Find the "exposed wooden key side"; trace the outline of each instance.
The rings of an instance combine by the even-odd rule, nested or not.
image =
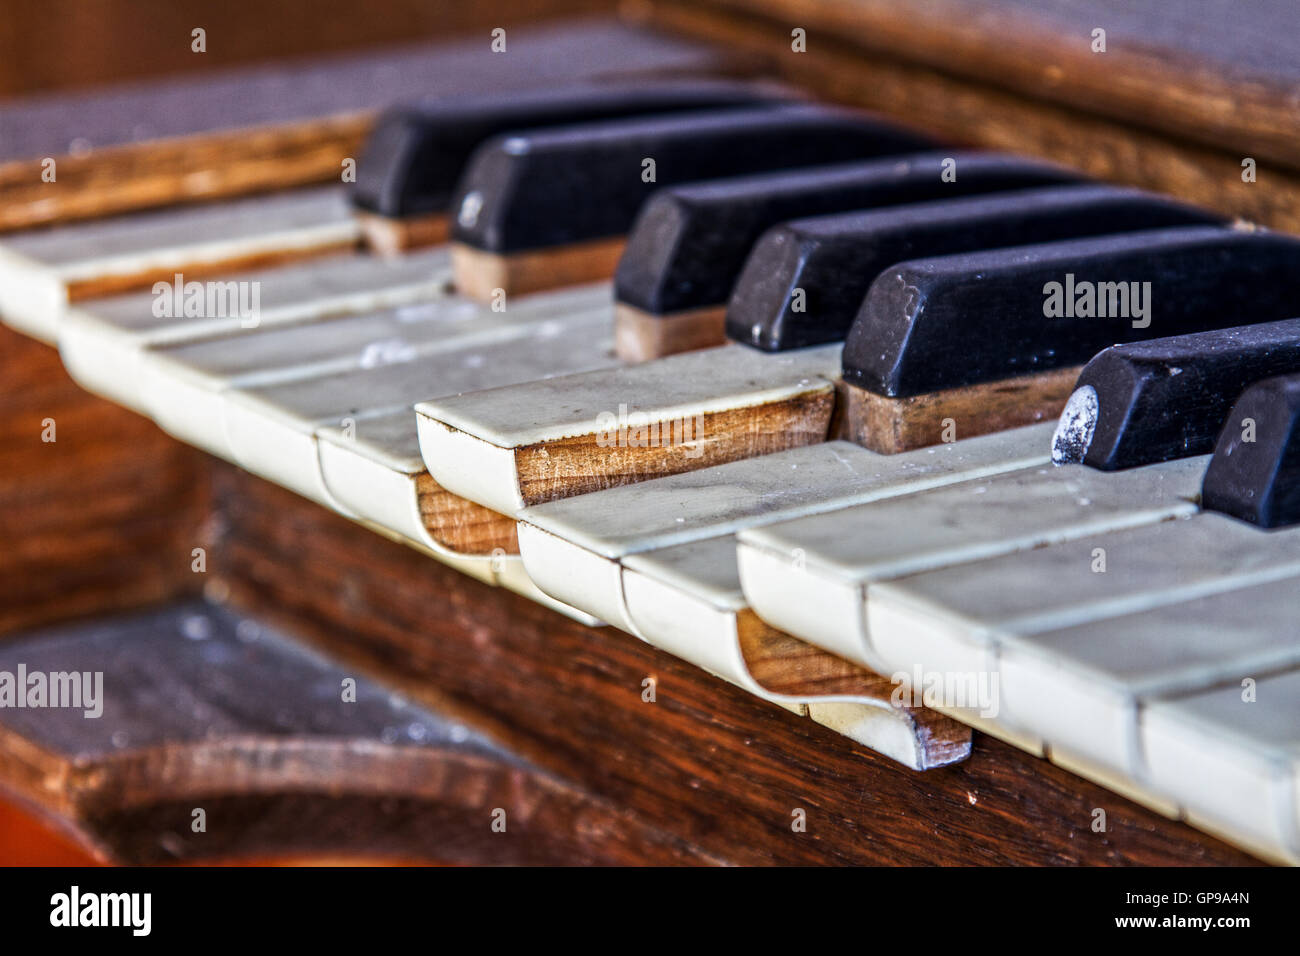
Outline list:
[[[890,452],[1052,418],[1062,412],[1082,363],[1110,344],[1285,318],[1300,309],[1300,295],[1290,278],[1300,264],[1300,239],[1277,234],[1194,226],[918,260],[890,268],[875,279],[846,341],[843,357],[843,435],[879,451]]]
[[[499,288],[508,294],[612,276],[637,210],[656,188],[691,181],[915,151],[932,144],[925,138],[853,112],[819,106],[780,106],[696,112],[677,116],[636,118],[507,135],[488,142],[474,154],[454,197],[453,253],[458,286],[469,295],[486,300]]]
[[[723,342],[727,300],[752,246],[765,229],[792,218],[1073,181],[1079,176],[1061,168],[1017,157],[959,152],[948,156],[936,153],[733,178],[662,190],[649,200],[637,218],[615,276],[617,340],[619,355],[632,362]],[[945,174],[946,169],[959,171],[956,180]]]

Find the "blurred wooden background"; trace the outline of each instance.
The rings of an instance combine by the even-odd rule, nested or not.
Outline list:
[[[526,22],[614,10],[618,0],[492,0],[477,3],[460,0],[4,0],[0,7],[0,97],[7,98],[51,90],[65,90],[329,52],[353,51],[424,39],[454,38]],[[191,31],[198,26],[206,30],[207,53],[191,52]]]

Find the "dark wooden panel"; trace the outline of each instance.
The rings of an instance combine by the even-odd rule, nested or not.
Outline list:
[[[1155,129],[1218,148],[1225,146],[1300,169],[1300,127],[1293,100],[1300,81],[1300,37],[1293,0],[1181,0],[1177,3],[1134,4],[1125,0],[732,0],[703,0],[701,5],[769,17],[785,25],[786,47],[789,51],[789,27],[801,26],[808,32],[807,57],[815,57],[826,39],[845,38],[865,51],[944,72],[1131,125]],[[1106,52],[1092,52],[1092,30],[1106,30]]]
[[[211,567],[229,589],[231,602],[275,621],[446,712],[486,729],[516,752],[719,859],[740,863],[1084,863],[1157,864],[1250,862],[1248,855],[980,734],[969,762],[920,774],[905,770],[821,727],[760,701],[613,629],[590,630],[505,591],[481,585],[288,493],[219,465],[215,479],[218,508],[228,518]],[[1096,806],[1107,809],[1110,832],[1094,834],[1089,826]],[[808,811],[808,832],[791,832],[793,809]],[[656,703],[642,702],[642,681],[657,679]]]
[[[561,863],[578,864],[711,862],[679,839],[653,830],[613,805],[595,799],[521,759],[481,733],[356,675],[254,620],[196,600],[29,634],[0,642],[0,671],[17,676],[24,695],[23,674],[71,674],[80,692],[87,674],[94,700],[78,695],[74,706],[8,707],[0,711],[0,784],[56,817],[102,858],[125,863],[298,854],[477,863]]]
[[[151,422],[81,390],[65,373],[56,351],[0,326],[0,536],[0,634],[41,623],[132,606],[197,590],[203,580],[191,571],[191,550],[204,544],[200,528],[209,515],[206,457],[166,436]],[[42,441],[46,418],[54,420],[56,442]]]

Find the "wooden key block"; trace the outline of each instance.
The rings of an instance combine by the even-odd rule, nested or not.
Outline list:
[[[766,356],[740,346],[727,346],[619,369],[567,376],[418,404],[420,437],[426,463],[439,485],[508,515],[528,505],[826,440],[833,404],[832,380],[838,349],[831,347],[783,356]]]

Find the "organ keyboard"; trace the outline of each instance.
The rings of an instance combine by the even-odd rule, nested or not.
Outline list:
[[[725,843],[675,840],[663,808],[626,781],[584,789],[575,757],[531,759],[549,713],[580,738],[611,713],[625,739],[640,717],[589,708],[599,648],[635,637],[714,676],[704,694],[725,695],[724,681],[761,701],[762,721],[795,721],[797,746],[764,766],[785,800],[790,763],[851,778],[926,772],[978,802],[956,774],[1058,774],[1094,805],[1109,789],[1175,822],[1155,858],[1300,862],[1300,649],[1289,621],[1300,564],[1300,451],[1295,360],[1300,239],[1227,219],[1225,208],[1102,183],[1064,165],[969,147],[771,85],[708,78],[584,78],[572,36],[518,66],[573,57],[551,89],[428,99],[386,88],[352,187],[258,180],[196,206],[192,190],[96,207],[106,218],[0,235],[0,320],[57,352],[83,388],[154,421],[171,436],[311,501],[309,506],[189,457],[182,473],[213,485],[193,565],[228,564],[199,595],[174,572],[131,617],[31,628],[121,605],[20,607],[0,648],[0,671],[32,663],[106,674],[104,729],[0,709],[0,787],[58,818],[104,857],[138,861],[276,850],[440,857],[445,831],[421,829],[420,814],[465,821],[503,797],[511,773],[541,806],[505,859],[528,862],[729,860]],[[177,813],[193,794],[236,800],[286,828],[273,842],[254,826],[211,843],[175,834]],[[74,798],[34,782],[77,766],[113,766],[113,747],[136,755],[141,793],[128,799],[104,780]],[[470,662],[556,684],[535,710],[507,687],[470,689],[453,672]],[[644,49],[627,66],[718,73],[725,59],[662,39]],[[291,819],[307,793],[333,812],[373,813],[389,823],[383,839]],[[511,627],[559,612],[566,638],[501,652]],[[436,565],[541,605],[502,617]],[[333,692],[357,661],[374,676],[356,720]],[[421,642],[437,613],[465,631],[468,658]],[[392,601],[354,646],[327,630]],[[591,812],[607,839],[564,833],[566,815]],[[317,756],[276,772],[271,758],[305,741]],[[935,677],[973,689],[976,700],[925,691]],[[627,693],[653,703],[659,682],[638,672]],[[38,452],[12,487],[41,486]],[[495,693],[514,696],[514,713],[477,699]],[[616,70],[622,46],[584,72]],[[152,803],[169,810],[153,825],[135,811]],[[255,741],[246,755],[220,748],[240,735]],[[56,413],[60,442],[79,426]]]

